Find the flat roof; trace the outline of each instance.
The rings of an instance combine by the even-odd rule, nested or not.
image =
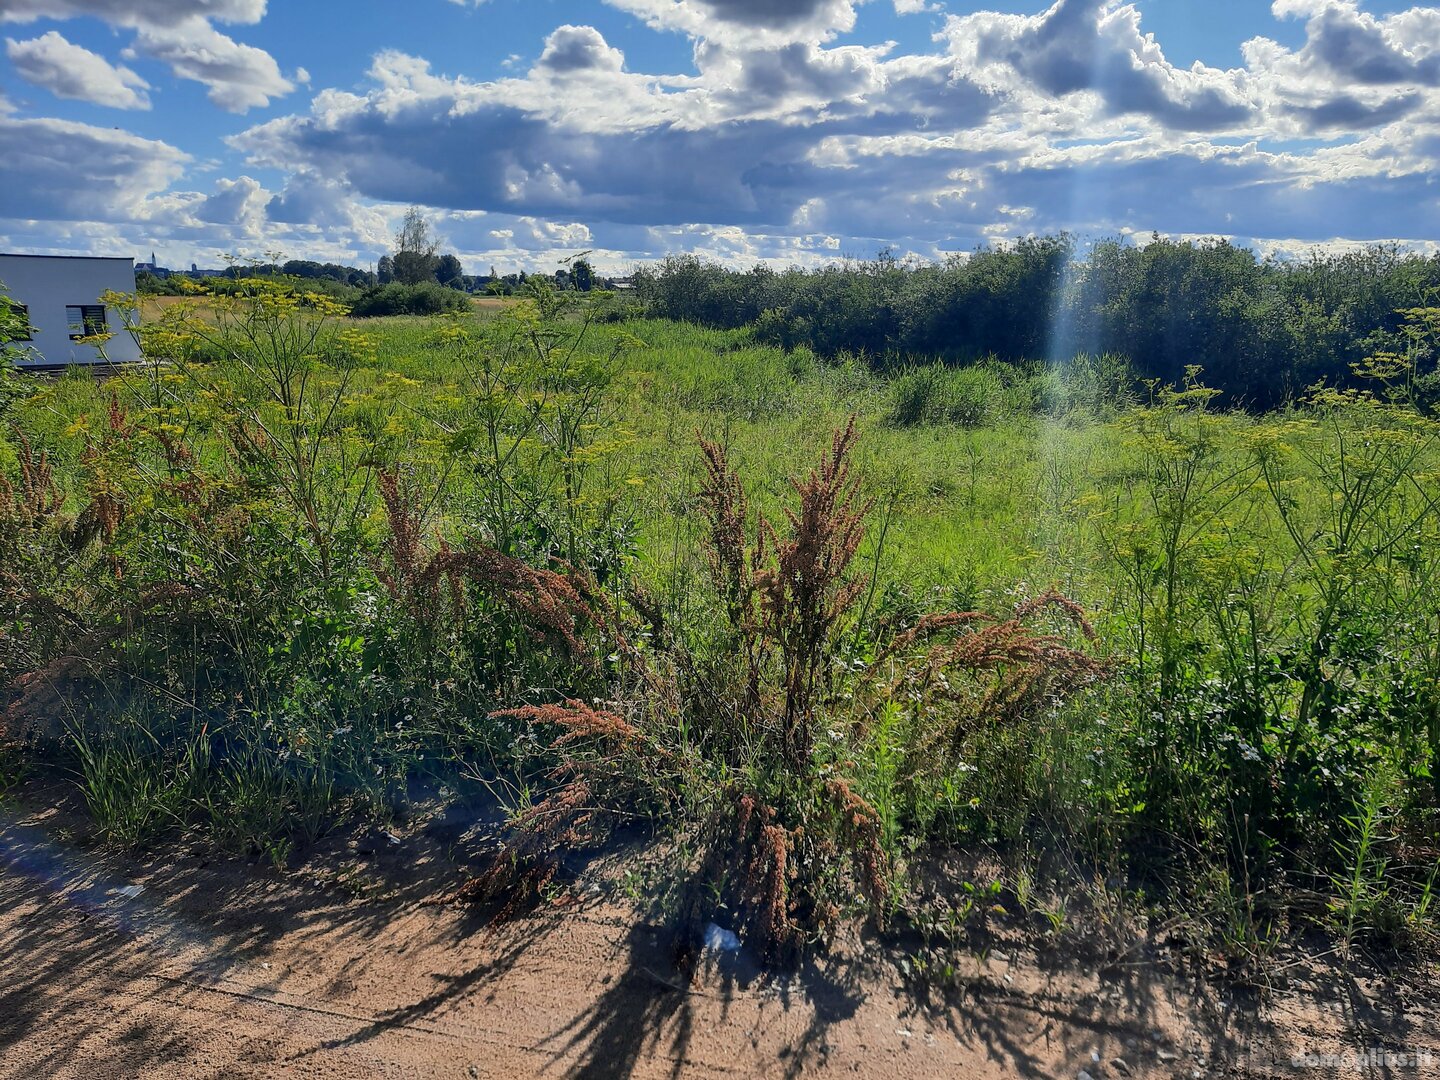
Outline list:
[[[87,260],[121,261],[134,262],[134,257],[74,255],[52,255],[21,253],[0,252],[0,258],[66,259]]]

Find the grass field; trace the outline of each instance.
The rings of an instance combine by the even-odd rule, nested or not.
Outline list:
[[[353,321],[264,293],[184,327],[154,308],[148,343],[172,363],[98,383],[85,374],[13,386],[0,455],[0,672],[9,688],[7,770],[72,770],[103,834],[119,845],[155,843],[185,830],[280,864],[343,818],[386,819],[411,799],[503,799],[512,838],[460,893],[506,915],[563,887],[566,853],[603,847],[614,829],[646,821],[672,860],[644,896],[688,935],[719,911],[774,956],[821,946],[845,919],[934,929],[973,917],[974,904],[924,894],[925,870],[949,847],[994,849],[1008,868],[993,887],[1007,905],[1065,915],[1035,898],[1065,892],[1055,873],[1107,883],[1119,902],[1184,913],[1196,941],[1254,972],[1287,936],[1314,928],[1350,943],[1427,950],[1434,942],[1440,687],[1440,453],[1435,422],[1399,400],[1331,391],[1278,415],[1235,414],[1202,386],[1134,388],[1109,363],[889,370],[754,344],[750,334],[483,300],[482,318]]]

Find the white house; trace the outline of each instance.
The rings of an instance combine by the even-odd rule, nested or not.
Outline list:
[[[47,256],[0,254],[0,281],[11,299],[23,307],[32,328],[31,339],[13,346],[24,351],[15,359],[19,367],[57,366],[137,361],[143,358],[139,345],[123,327],[120,313],[103,305],[101,295],[107,292],[135,293],[134,263],[132,258]],[[104,358],[97,347],[77,340],[101,332],[112,334],[104,347]]]

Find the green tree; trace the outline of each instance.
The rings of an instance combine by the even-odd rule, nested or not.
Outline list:
[[[394,276],[400,283],[413,285],[435,280],[439,261],[435,253],[437,245],[431,233],[430,226],[418,206],[412,206],[407,211],[395,238],[396,250],[393,258]]]
[[[454,288],[462,287],[464,274],[463,267],[458,257],[453,254],[446,254],[438,259],[435,275],[440,284]]]

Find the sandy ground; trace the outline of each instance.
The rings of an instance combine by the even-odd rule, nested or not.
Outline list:
[[[712,957],[694,982],[683,986],[669,964],[669,939],[612,890],[582,878],[577,902],[489,931],[463,912],[418,903],[455,878],[456,837],[414,831],[399,842],[376,832],[334,841],[334,850],[285,875],[263,866],[180,849],[146,859],[87,852],[75,847],[74,817],[55,810],[28,813],[12,807],[0,816],[0,1077],[759,1077],[825,1074],[884,1077],[1381,1076],[1440,1074],[1440,993],[1432,970],[1394,978],[1360,978],[1339,965],[1297,964],[1288,988],[1262,1000],[1177,977],[1147,963],[1088,966],[1018,948],[977,959],[964,993],[939,1004],[918,1004],[879,948],[780,978],[753,968],[743,953]],[[1432,1067],[1295,1068],[1296,1053],[1367,1053],[1375,1048],[1435,1050]]]

